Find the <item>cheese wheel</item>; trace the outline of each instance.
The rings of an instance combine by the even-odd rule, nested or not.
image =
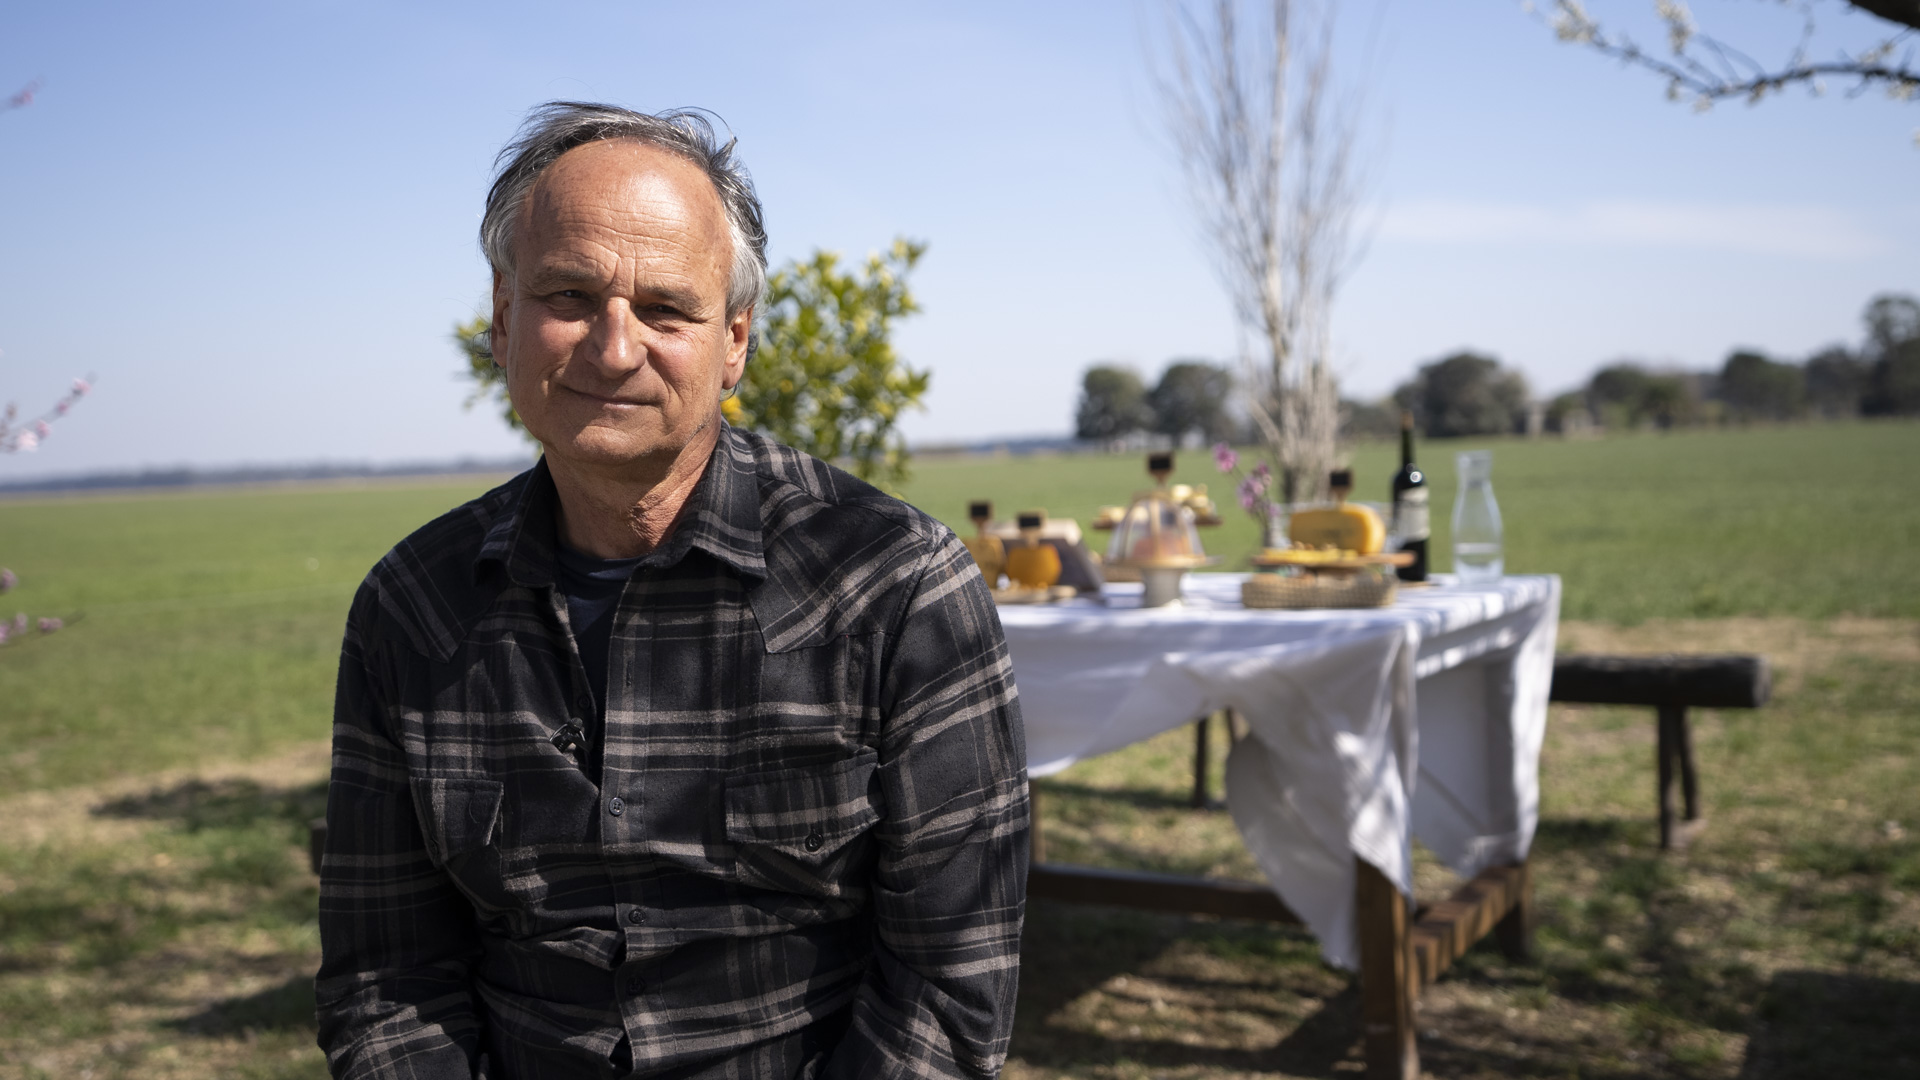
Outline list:
[[[1319,547],[1326,546],[1353,551],[1363,555],[1379,553],[1385,544],[1386,529],[1378,515],[1366,507],[1349,504],[1341,504],[1334,507],[1296,511],[1290,518],[1289,536],[1294,543]]]

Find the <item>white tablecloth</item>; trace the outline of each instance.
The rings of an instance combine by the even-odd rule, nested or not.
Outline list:
[[[1110,584],[1103,599],[1001,609],[1026,723],[1030,775],[1040,777],[1228,707],[1244,715],[1252,736],[1236,743],[1227,763],[1228,807],[1254,859],[1279,894],[1316,935],[1329,963],[1357,968],[1353,858],[1364,858],[1410,896],[1412,836],[1416,835],[1462,876],[1526,857],[1538,818],[1537,762],[1545,725],[1560,598],[1556,576],[1509,577],[1486,586],[1462,587],[1441,574],[1432,588],[1403,589],[1395,604],[1385,609],[1298,612],[1244,609],[1239,602],[1240,574],[1196,574],[1186,577],[1184,605],[1140,610],[1138,585]]]

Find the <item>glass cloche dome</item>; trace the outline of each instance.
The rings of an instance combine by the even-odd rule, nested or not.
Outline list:
[[[1196,527],[1202,522],[1191,505],[1194,496],[1169,489],[1166,482],[1173,469],[1173,454],[1161,451],[1148,455],[1148,470],[1155,480],[1155,489],[1137,495],[1113,523],[1105,564],[1138,571],[1145,587],[1142,606],[1162,606],[1179,600],[1181,576],[1187,571],[1220,561],[1206,555]]]

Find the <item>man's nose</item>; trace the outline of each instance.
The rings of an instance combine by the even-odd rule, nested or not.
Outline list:
[[[608,375],[625,375],[645,365],[647,352],[643,339],[644,324],[634,314],[629,304],[624,299],[612,298],[594,319],[587,339],[584,359]]]

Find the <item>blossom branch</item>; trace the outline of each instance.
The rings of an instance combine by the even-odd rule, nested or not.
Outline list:
[[[67,414],[77,402],[91,391],[94,376],[90,374],[87,378],[75,379],[67,394],[39,416],[24,421],[18,420],[17,406],[9,403],[0,415],[0,452],[32,452],[50,435],[52,423]]]
[[[1718,99],[1745,98],[1751,105],[1794,84],[1805,85],[1816,97],[1824,92],[1826,78],[1856,80],[1847,96],[1853,97],[1878,84],[1895,100],[1908,101],[1920,96],[1920,68],[1915,67],[1911,47],[1895,63],[1892,55],[1916,37],[1915,29],[1905,29],[1858,53],[1841,52],[1834,60],[1811,62],[1806,59],[1814,28],[1811,5],[1803,5],[1806,18],[1799,42],[1784,65],[1772,69],[1726,43],[1699,32],[1683,0],[1655,0],[1655,11],[1666,27],[1671,60],[1647,51],[1625,34],[1611,34],[1586,12],[1579,0],[1555,0],[1549,12],[1525,2],[1524,9],[1549,26],[1561,41],[1582,45],[1666,78],[1669,101],[1691,97],[1696,110],[1705,111]],[[1853,6],[1910,26],[1906,19],[1883,14],[1873,5],[1854,2]]]

